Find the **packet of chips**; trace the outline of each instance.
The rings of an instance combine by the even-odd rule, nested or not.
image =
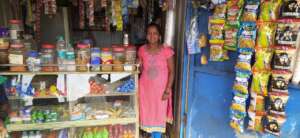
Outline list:
[[[252,69],[254,71],[270,71],[271,69],[271,63],[273,54],[273,50],[269,48],[256,48],[255,61],[255,62]]]
[[[210,41],[210,61],[224,61],[224,51],[223,49],[224,45],[224,41]]]
[[[269,96],[270,98],[270,105],[269,110],[270,108],[270,113],[278,115],[280,115],[284,116],[285,114],[285,107],[289,97],[288,94],[289,93],[275,92],[270,92]]]
[[[282,4],[282,0],[266,0],[262,2],[260,8],[260,13],[259,20],[262,21],[276,21],[274,20],[278,19],[279,12],[281,4]]]
[[[212,18],[215,19],[221,19],[225,20],[226,12],[226,5],[227,7],[226,3],[224,3],[216,5],[214,9]]]
[[[249,82],[248,84],[248,79],[242,78],[236,78],[235,82],[234,80],[233,90],[240,92],[240,93],[245,95],[248,94],[248,88]]]
[[[243,119],[239,119],[235,117],[232,117],[230,122],[230,126],[237,132],[239,133],[243,133],[244,131],[244,117]]]
[[[254,71],[253,76],[251,87],[251,92],[253,92],[259,95],[264,96],[268,96],[268,85],[270,74],[269,72],[255,72]]]
[[[281,15],[280,13],[281,18],[300,18],[300,14],[299,9],[300,5],[298,0],[287,0],[282,4]]]
[[[209,28],[210,40],[224,40],[224,30],[225,20],[215,19],[210,19],[209,22]]]
[[[296,46],[296,42],[300,26],[300,23],[298,22],[292,22],[282,21],[278,23],[277,22],[277,26],[275,38],[275,44],[278,45],[288,45],[292,47],[294,47]]]
[[[267,48],[274,45],[275,32],[276,28],[276,24],[269,22],[260,22],[256,25],[258,25],[258,29],[257,44],[258,47]]]
[[[241,53],[248,52],[253,52],[255,46],[256,34],[256,23],[248,22],[243,22],[241,25],[239,32],[238,43],[239,52]]]
[[[280,134],[280,130],[282,125],[285,121],[286,120],[285,117],[273,115],[268,115],[266,118],[266,123],[264,127],[264,129],[265,131],[274,135],[279,136]]]
[[[251,111],[251,112],[255,112],[255,114],[261,116],[265,115],[265,103],[264,98],[263,96],[253,92],[251,92],[250,106],[249,107],[248,112]]]
[[[241,71],[246,73],[251,74],[251,63],[252,53],[243,53],[239,54],[237,62],[235,66],[235,71],[238,72],[236,71]]]
[[[291,80],[292,73],[290,71],[280,70],[273,70],[272,72],[271,87],[271,91],[276,92],[283,92],[287,93],[288,91],[288,85],[290,78]]]
[[[264,129],[262,121],[263,116],[260,116],[255,113],[256,112],[248,111],[249,120],[248,125],[248,129],[253,131],[262,132],[263,132]]]
[[[226,22],[227,24],[232,25],[238,26],[239,24],[240,18],[243,10],[242,9],[244,8],[242,8],[244,4],[244,0],[230,0],[228,1],[227,2],[227,13]]]
[[[256,22],[258,14],[259,6],[259,1],[251,0],[252,1],[248,0],[245,5],[243,14],[242,19],[242,21],[247,22]]]
[[[224,47],[226,50],[230,50],[235,51],[237,50],[237,41],[238,31],[238,27],[236,26],[229,25],[225,25],[225,38]]]
[[[287,47],[275,47],[275,50],[273,62],[274,62],[273,65],[273,69],[286,70],[292,70],[291,66],[292,62],[293,57],[294,59],[296,49],[295,48]]]

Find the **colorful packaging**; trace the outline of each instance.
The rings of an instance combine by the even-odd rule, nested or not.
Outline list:
[[[248,78],[242,78],[237,76],[234,83],[233,88],[233,90],[240,92],[240,93],[245,95],[248,94],[248,87],[249,83],[248,82]]]
[[[276,47],[275,50],[274,57],[273,62],[274,60],[274,65],[273,69],[275,69],[282,70],[280,69],[287,70],[291,70],[292,68],[291,69],[292,60],[295,55],[296,48],[295,50],[295,48],[283,47]]]
[[[225,38],[224,47],[226,50],[230,50],[235,51],[237,50],[237,43],[238,31],[238,27],[230,25],[226,25],[225,28]]]
[[[225,20],[221,20],[213,19],[209,21],[209,28],[210,40],[224,40],[224,28]]]
[[[275,35],[276,24],[270,22],[268,23],[264,22],[260,22],[258,25],[258,32],[257,45],[258,47],[267,48],[274,45],[274,41]]]
[[[230,0],[228,1],[227,2],[227,14],[226,23],[228,23],[230,25],[239,25],[239,21],[243,10],[242,9],[242,8],[244,4],[244,0]]]
[[[258,14],[259,5],[259,1],[253,1],[255,0],[251,1],[250,0],[248,1],[247,1],[245,5],[243,14],[242,19],[242,21],[247,22],[256,22],[256,21]]]
[[[254,112],[255,114],[256,115],[261,116],[265,115],[265,103],[264,98],[263,96],[253,92],[251,92],[250,107],[249,105],[248,113],[249,115],[249,112]]]
[[[273,70],[272,72],[271,87],[271,91],[278,92],[283,92],[287,93],[288,91],[288,85],[290,78],[291,80],[292,73],[290,71],[278,70]]]
[[[249,118],[248,127],[249,130],[260,132],[263,132],[264,129],[262,121],[263,116],[260,116],[258,115],[254,112],[248,111]]]
[[[268,85],[270,74],[271,73],[265,72],[255,72],[254,71],[253,76],[251,87],[251,92],[255,93],[262,96],[268,96]]]
[[[294,22],[279,22],[277,25],[276,33],[275,38],[275,44],[280,45],[290,45],[291,47],[295,47],[296,42],[300,26],[300,23]]]
[[[259,20],[262,21],[276,21],[274,20],[278,19],[279,12],[282,1],[283,0],[266,0],[261,3],[260,12]]]
[[[223,61],[224,59],[224,51],[223,49],[224,45],[224,41],[216,42],[211,42],[210,40],[210,60],[213,61]]]
[[[239,32],[240,35],[238,39],[238,43],[239,51],[240,53],[249,52],[253,52],[255,46],[256,34],[256,23],[244,22],[241,26]]]
[[[278,115],[280,115],[284,116],[285,114],[285,109],[288,99],[289,98],[288,93],[276,92],[270,92],[269,96],[270,98],[270,105],[269,110],[270,108],[270,113]]]
[[[299,10],[300,6],[299,1],[295,0],[288,0],[284,1],[284,2],[282,6],[280,17],[283,18],[300,18],[300,14]]]
[[[271,69],[271,63],[273,54],[273,50],[268,48],[256,48],[255,61],[254,65],[253,66],[253,71],[270,71]]]
[[[216,5],[214,9],[213,16],[212,15],[213,19],[223,19],[224,20],[225,19],[226,11],[226,4],[224,3],[222,4]]]
[[[251,63],[252,53],[241,53],[238,57],[237,63],[236,63],[235,67],[235,71],[241,71],[251,74]]]
[[[266,118],[266,125],[264,126],[264,130],[267,132],[277,136],[281,135],[280,134],[280,130],[282,125],[285,121],[286,120],[285,118],[281,116],[277,116],[273,115],[274,116],[268,115]]]

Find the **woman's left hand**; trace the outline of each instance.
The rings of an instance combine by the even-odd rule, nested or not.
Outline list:
[[[163,101],[168,99],[171,95],[171,88],[166,88],[166,90],[165,90],[163,95],[162,98]]]

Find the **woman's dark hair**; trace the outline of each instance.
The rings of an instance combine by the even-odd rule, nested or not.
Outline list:
[[[146,32],[148,32],[148,29],[151,27],[157,28],[156,29],[161,37],[162,35],[161,29],[159,25],[155,23],[151,23],[149,24],[148,24],[146,28]]]

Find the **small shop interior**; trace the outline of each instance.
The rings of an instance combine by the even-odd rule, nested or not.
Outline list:
[[[168,127],[165,138],[205,137],[228,138],[274,138],[279,137],[300,138],[300,132],[300,34],[300,0],[0,0],[0,83],[4,90],[9,102],[9,112],[4,113],[7,117],[5,123],[9,138],[133,138],[143,137],[148,138],[149,134],[140,131],[139,126],[138,92],[139,66],[136,61],[138,48],[146,43],[146,25],[153,22],[162,27],[162,35],[165,43],[172,46],[175,52],[176,72],[173,97],[174,119],[173,125]]]

